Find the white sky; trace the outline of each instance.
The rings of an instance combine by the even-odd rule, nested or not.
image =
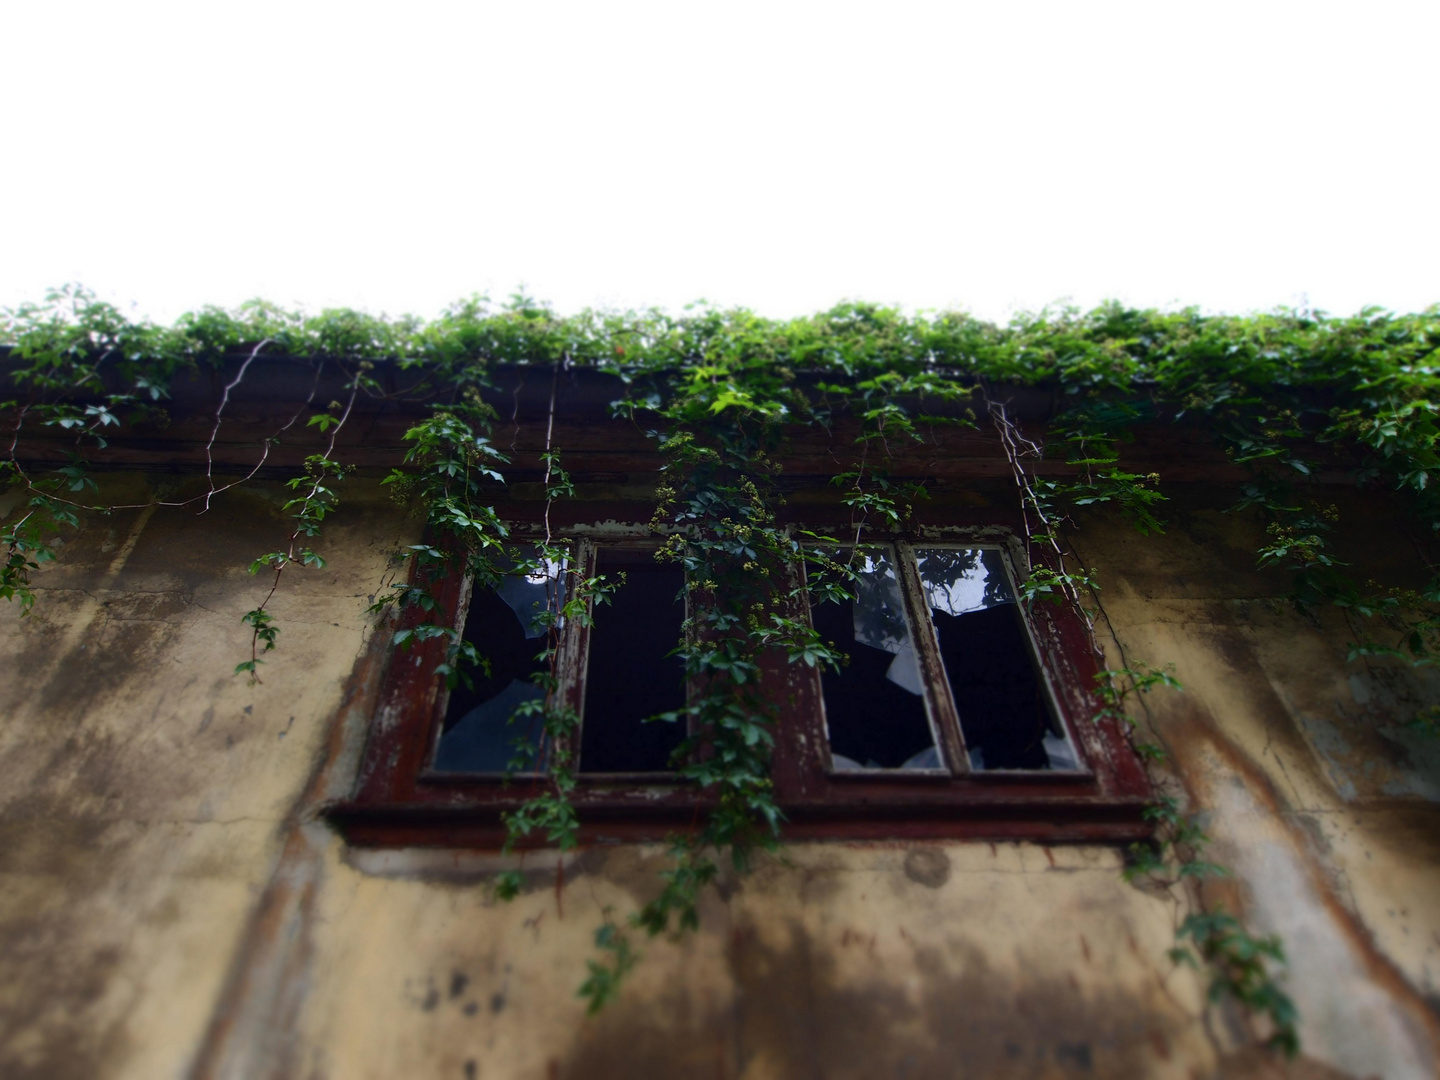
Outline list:
[[[1086,3],[544,3],[68,2],[0,2],[0,100],[6,163],[0,174],[0,307],[40,298],[47,286],[75,280],[165,322],[188,308],[250,299],[434,316],[446,302],[479,290],[501,298],[519,284],[567,312],[589,305],[680,305],[700,297],[787,317],[857,298],[920,308],[962,307],[989,319],[1063,300],[1243,311],[1304,302],[1344,315],[1370,302],[1409,311],[1440,301],[1439,3],[1196,2]]]

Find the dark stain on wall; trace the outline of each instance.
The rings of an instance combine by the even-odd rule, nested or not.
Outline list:
[[[913,964],[921,985],[909,990],[880,971],[858,985],[840,980],[830,943],[817,941],[800,925],[791,923],[789,944],[774,948],[744,925],[732,933],[727,958],[735,989],[728,1001],[677,985],[672,994],[651,999],[623,998],[583,1030],[559,1069],[559,1077],[594,1079],[670,1075],[732,1078],[763,1061],[766,1074],[832,1080],[896,1076],[905,1078],[1122,1076],[1141,1075],[1170,1052],[1175,1028],[1188,1021],[1156,1009],[1152,1000],[1120,993],[1081,994],[1069,981],[1029,978],[1020,986],[993,972],[978,951],[946,958],[933,948],[917,947]]]
[[[84,898],[114,875],[124,843],[116,843],[112,826],[94,821],[69,821],[58,817],[5,822],[0,828],[0,874],[29,874],[67,882],[63,904],[34,903],[33,910],[10,910],[0,921],[0,953],[5,956],[8,990],[0,1016],[0,1075],[12,1080],[80,1080],[101,1075],[125,1061],[128,1046],[123,1023],[102,1023],[91,1011],[98,1006],[126,957],[114,934],[88,934],[56,917],[57,908],[82,923],[98,913]]]
[[[949,880],[951,869],[949,857],[941,850],[934,848],[915,848],[907,853],[904,862],[904,871],[907,878],[917,883],[930,888],[939,888]]]

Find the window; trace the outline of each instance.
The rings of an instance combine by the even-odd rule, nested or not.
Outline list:
[[[1094,723],[1093,662],[1076,617],[1062,608],[1025,611],[1015,590],[1018,544],[994,526],[965,535],[936,528],[862,543],[835,553],[857,571],[853,600],[813,604],[808,613],[816,629],[851,657],[838,673],[789,662],[782,652],[767,658],[761,684],[778,711],[772,779],[791,837],[957,836],[1132,840],[1149,832],[1140,817],[1149,791],[1142,770],[1114,727]],[[688,735],[683,720],[646,720],[660,714],[685,715],[687,679],[674,650],[686,615],[687,589],[681,568],[654,560],[656,543],[644,526],[576,527],[575,571],[623,582],[589,619],[553,626],[548,615],[570,568],[528,559],[524,571],[488,585],[447,577],[434,592],[445,615],[490,662],[472,686],[447,691],[436,671],[444,656],[444,642],[427,641],[389,658],[356,793],[332,814],[352,843],[497,845],[503,838],[502,816],[545,782],[548,749],[528,705],[542,696],[533,680],[546,644],[559,650],[557,695],[579,715],[577,808],[587,840],[659,839],[691,822],[711,796],[676,776],[671,757]]]
[[[844,669],[822,673],[823,701],[832,772],[898,771],[953,774],[994,770],[1081,770],[1080,760],[1066,732],[1019,606],[1003,548],[901,543],[869,545],[843,553],[857,575],[854,600],[819,603],[811,608],[815,629],[850,655]]]
[[[533,565],[491,587],[472,585],[462,633],[484,659],[486,665],[450,690],[430,767],[441,773],[504,775],[508,772],[546,772],[547,765],[542,726],[538,714],[523,711],[527,705],[543,701],[545,694],[535,677],[549,669],[540,654],[549,632],[548,612],[564,602],[565,566],[539,559],[533,550],[526,552]]]
[[[598,574],[618,585],[591,613],[592,626],[582,629],[558,625],[554,643],[562,654],[560,696],[574,705],[581,718],[579,768],[586,773],[617,775],[665,773],[685,733],[677,723],[647,722],[647,718],[684,709],[686,701],[684,670],[672,652],[685,618],[683,574],[677,566],[656,563],[653,545],[583,545],[575,553],[586,577]],[[536,678],[551,669],[541,653],[549,643],[550,613],[564,607],[565,565],[543,562],[524,548],[527,571],[506,577],[493,587],[473,586],[465,615],[464,636],[487,662],[485,668],[449,690],[430,768],[432,772],[466,775],[544,774],[547,754],[538,706],[546,697]]]

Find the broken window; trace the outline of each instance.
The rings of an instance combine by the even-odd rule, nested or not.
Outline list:
[[[855,599],[819,604],[811,610],[816,630],[848,655],[849,661],[839,672],[827,671],[823,677],[825,709],[833,764],[837,770],[880,769],[943,769],[928,713],[917,655],[904,605],[893,552],[887,547],[869,547],[854,553]]]
[[[678,566],[656,564],[653,549],[584,545],[582,562],[609,584],[604,601],[593,605],[592,624],[583,636],[558,624],[553,644],[549,630],[564,602],[565,566],[537,559],[533,549],[522,552],[527,559],[491,585],[474,585],[463,634],[483,659],[484,667],[451,691],[432,766],[435,771],[461,773],[545,772],[546,762],[543,705],[552,644],[556,649],[566,632],[573,635],[563,653],[582,656],[577,670],[561,663],[557,693],[561,700],[580,700],[579,770],[590,774],[663,773],[687,732],[683,723],[653,719],[685,709],[684,664],[673,654],[685,618],[683,572]]]
[[[852,560],[854,600],[816,604],[811,611],[816,630],[850,656],[848,664],[821,677],[832,767],[838,772],[885,770],[962,772],[989,770],[1079,770],[1080,761],[1055,711],[1000,548],[890,545],[856,548]]]
[[[843,548],[838,556],[855,570],[851,599],[811,605],[815,628],[850,657],[839,673],[808,667],[778,648],[761,656],[761,685],[773,706],[774,742],[771,783],[789,835],[834,837],[955,836],[1130,842],[1147,836],[1148,781],[1113,724],[1102,721],[1077,729],[1086,746],[1082,759],[1071,722],[1099,710],[1091,695],[1093,663],[1079,618],[1060,608],[1035,621],[1019,603],[1007,550],[998,544],[893,541]],[[556,750],[544,737],[542,686],[553,686],[551,705],[573,711],[579,727],[567,749],[578,772],[570,798],[587,842],[662,840],[716,803],[718,792],[677,778],[675,756],[694,735],[686,721],[687,673],[676,651],[693,605],[682,568],[655,560],[655,541],[642,521],[623,528],[609,522],[578,537],[565,564],[543,564],[522,548],[516,572],[469,584],[456,573],[425,580],[423,566],[413,571],[435,597],[437,611],[412,611],[407,619],[461,626],[489,666],[447,694],[441,671],[448,642],[435,636],[390,656],[353,797],[329,811],[353,843],[501,846],[507,840],[505,819],[543,787]],[[560,624],[556,613],[577,579],[603,576],[610,600]]]
[[[1079,761],[1050,701],[1015,593],[999,548],[918,547],[913,550],[917,572],[971,770],[1058,769],[1078,769]]]
[[[510,771],[545,771],[544,721],[538,706],[546,696],[541,682],[549,670],[550,627],[564,601],[565,565],[538,558],[534,548],[522,550],[523,561],[492,585],[474,584],[463,633],[482,658],[483,666],[451,690],[432,767],[440,772],[499,773]]]

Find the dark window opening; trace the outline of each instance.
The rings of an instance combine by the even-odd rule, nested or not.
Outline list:
[[[613,582],[624,572],[625,580],[606,604],[596,603],[589,638],[580,752],[580,771],[591,773],[662,772],[672,768],[672,756],[688,734],[683,720],[672,722],[649,719],[659,714],[683,710],[686,704],[685,670],[680,657],[671,655],[680,639],[685,613],[683,571],[677,566],[656,564],[653,551],[630,551],[601,548],[597,553],[597,572]]]
[[[943,768],[927,715],[919,663],[903,603],[893,555],[885,548],[864,549],[856,558],[855,600],[820,603],[812,608],[813,624],[818,633],[848,655],[850,661],[838,672],[826,670],[821,679],[833,766],[838,770]]]
[[[544,701],[544,690],[534,681],[549,670],[544,651],[548,643],[548,612],[563,588],[563,575],[557,566],[505,578],[495,588],[474,587],[463,634],[489,666],[471,672],[472,686],[460,682],[451,692],[432,767],[441,772],[490,773],[545,770],[543,718],[529,703]]]
[[[915,563],[972,770],[1013,770],[1078,769],[1080,762],[1046,699],[1046,692],[1033,655],[1024,621],[998,549],[916,548]]]

